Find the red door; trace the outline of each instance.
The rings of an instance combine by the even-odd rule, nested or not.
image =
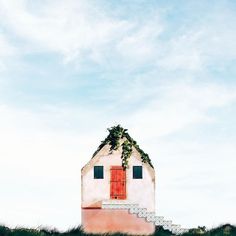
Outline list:
[[[126,172],[123,168],[122,166],[112,166],[110,172],[110,198],[113,199],[126,199]]]

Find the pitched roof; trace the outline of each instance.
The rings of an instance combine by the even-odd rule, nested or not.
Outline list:
[[[119,125],[106,129],[109,131],[109,135],[103,140],[98,148],[93,155],[93,158],[105,145],[109,144],[110,146],[110,151],[115,150],[117,150],[121,145],[122,147],[122,156],[121,154],[122,162],[122,166],[127,169],[128,165],[129,157],[130,157],[133,151],[133,147],[134,148],[138,151],[142,160],[142,162],[147,163],[153,168],[154,168],[150,159],[147,153],[146,153],[142,150],[134,139],[133,140],[129,134],[128,135],[127,129],[123,128]]]

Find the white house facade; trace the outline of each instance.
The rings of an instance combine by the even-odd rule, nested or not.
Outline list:
[[[155,214],[155,174],[154,169],[149,158],[120,126],[110,129],[110,135],[88,163],[81,169],[81,186],[82,192],[81,196],[82,218],[82,225],[85,232],[90,233],[97,233],[120,232],[138,235],[151,234],[154,232],[155,228],[153,224],[130,213],[128,209],[119,208],[120,203],[124,206],[132,204]],[[112,132],[117,132],[116,128],[120,131],[119,135],[112,136]],[[115,139],[116,148],[112,148],[112,143]],[[111,207],[103,207],[105,206],[113,206]]]

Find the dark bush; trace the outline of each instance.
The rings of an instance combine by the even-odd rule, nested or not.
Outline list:
[[[64,232],[59,232],[58,230],[54,229],[43,228],[39,229],[17,228],[11,229],[7,227],[3,226],[0,226],[0,236],[81,236],[79,235],[88,236],[103,236],[101,235],[97,234],[85,234],[80,226],[69,230]],[[225,224],[210,230],[206,230],[205,226],[201,227],[199,226],[198,228],[190,229],[188,233],[183,234],[182,236],[236,236],[236,227],[232,225],[228,224]],[[164,228],[162,227],[156,227],[156,228],[155,232],[153,236],[169,236],[173,235],[170,231],[162,229]],[[127,236],[127,234],[115,233],[113,234],[104,234],[102,235],[105,236],[110,236],[108,235],[117,236]]]
[[[9,236],[11,232],[11,231],[8,227],[2,226],[0,226],[0,236]]]

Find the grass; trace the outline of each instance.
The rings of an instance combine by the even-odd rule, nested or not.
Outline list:
[[[0,236],[81,236],[79,235],[88,236],[98,236],[100,235],[90,234],[85,234],[81,228],[81,227],[74,228],[65,232],[59,232],[58,230],[54,229],[49,229],[41,228],[37,229],[23,228],[17,228],[11,229],[5,226],[0,226]],[[205,227],[199,227],[195,229],[191,229],[188,233],[183,234],[183,236],[232,236],[236,236],[236,227],[232,225],[228,224],[226,224],[210,230],[206,230]],[[173,234],[169,231],[165,230],[161,227],[157,227],[155,232],[152,236],[169,236]],[[114,234],[104,234],[104,236],[112,235],[113,236],[127,236],[126,234],[116,233]]]

